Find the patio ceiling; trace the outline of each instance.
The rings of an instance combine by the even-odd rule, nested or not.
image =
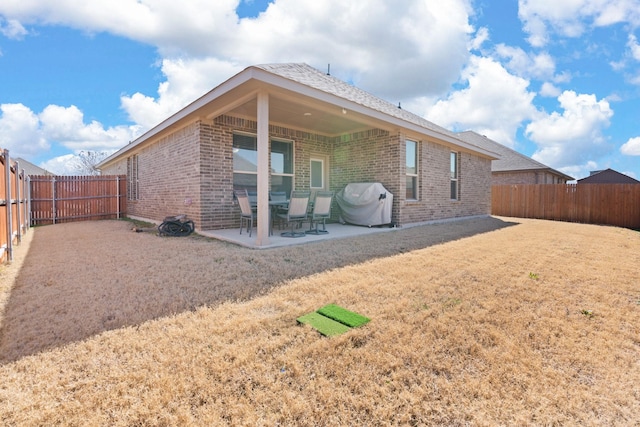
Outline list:
[[[270,93],[269,100],[269,121],[271,125],[277,125],[289,128],[304,130],[314,133],[332,137],[369,129],[374,126],[370,120],[360,114],[349,109],[321,102],[302,99],[276,93]],[[256,120],[257,100],[254,98],[228,112],[228,114],[249,119]],[[376,127],[381,127],[379,122]]]

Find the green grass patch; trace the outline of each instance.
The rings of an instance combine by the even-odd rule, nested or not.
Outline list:
[[[317,313],[341,323],[350,327],[358,327],[368,323],[370,319],[357,313],[347,310],[341,307],[334,304],[329,304],[317,310]]]
[[[328,336],[332,336],[339,335],[351,329],[350,327],[324,316],[316,311],[297,318],[297,322],[305,324],[309,324],[317,330],[323,335]]]

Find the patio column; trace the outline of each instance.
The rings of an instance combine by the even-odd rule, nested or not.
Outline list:
[[[257,206],[258,210],[256,240],[256,245],[261,246],[269,244],[269,212],[270,210],[268,198],[269,180],[269,96],[267,92],[262,91],[257,94]]]

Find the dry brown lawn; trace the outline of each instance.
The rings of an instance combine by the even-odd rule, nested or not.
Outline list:
[[[131,224],[121,221],[63,224],[32,229],[16,251],[16,262],[0,271],[0,415],[1,425],[151,425],[155,426],[194,425],[640,425],[640,232],[618,228],[510,218],[486,218],[413,228],[350,239],[260,251],[247,249],[200,237],[164,238],[148,233],[131,233]],[[330,302],[371,317],[371,323],[337,337],[325,338],[309,327],[297,325],[294,319]]]

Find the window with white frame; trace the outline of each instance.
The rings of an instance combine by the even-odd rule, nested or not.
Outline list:
[[[405,141],[406,149],[406,200],[418,200],[418,146],[417,141],[407,140]]]
[[[138,155],[136,154],[127,158],[127,192],[128,200],[138,200],[139,195],[138,166]]]
[[[322,159],[312,158],[310,161],[310,189],[325,189],[324,176],[324,160]]]
[[[233,134],[233,185],[234,189],[247,189],[247,191],[257,191],[257,139],[255,135],[239,134]],[[289,141],[272,139],[270,156],[271,164],[271,191],[283,191],[289,194],[293,187],[294,166],[293,155],[293,143]]]
[[[450,157],[450,171],[451,175],[450,182],[450,198],[453,200],[459,200],[459,153],[455,152],[451,152]]]

